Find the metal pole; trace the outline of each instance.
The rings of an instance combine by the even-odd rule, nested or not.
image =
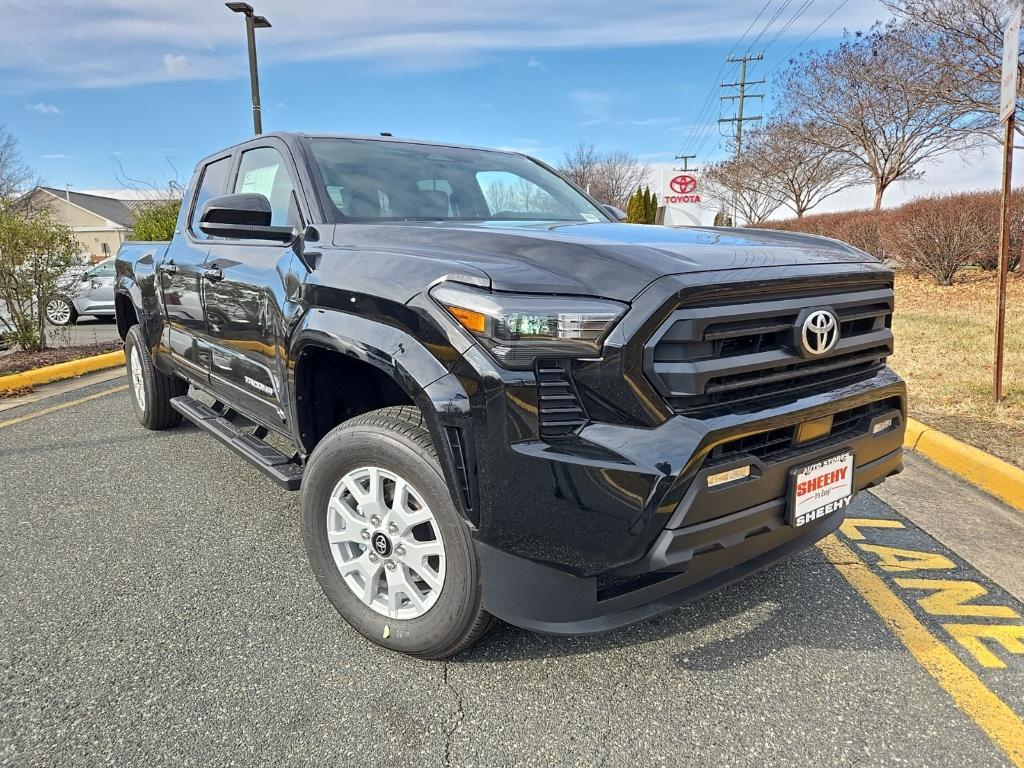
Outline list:
[[[253,119],[254,131],[256,135],[260,135],[262,131],[261,108],[260,101],[254,20],[252,13],[247,13],[245,16],[252,98]]]
[[[1003,383],[1006,295],[1009,260],[1010,230],[1010,211],[1012,184],[1013,143],[1015,128],[1015,115],[1011,114],[1007,119],[1005,125],[1003,169],[1000,216],[999,275],[998,280],[994,380],[994,399],[997,404],[1003,399]]]

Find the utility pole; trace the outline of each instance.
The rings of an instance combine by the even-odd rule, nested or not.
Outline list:
[[[995,403],[999,404],[1003,397],[1006,294],[1009,258],[1013,152],[1017,105],[1020,33],[1024,9],[1018,1],[1013,8],[1004,33],[1004,44],[1001,77],[1000,107],[999,118],[1004,124],[1004,149],[1000,212],[1000,229],[994,374],[993,393]]]
[[[695,159],[698,155],[693,154],[689,155],[680,155],[674,156],[676,160],[683,160],[683,168],[676,168],[675,170],[679,171],[688,172],[696,172],[697,169],[690,169],[688,165],[689,160]]]
[[[719,124],[735,124],[735,144],[734,157],[738,158],[741,154],[742,150],[744,122],[762,120],[762,115],[747,116],[745,109],[747,99],[763,99],[765,95],[758,93],[748,93],[748,87],[765,84],[765,79],[750,82],[747,78],[748,72],[748,64],[752,61],[762,61],[764,57],[763,53],[753,54],[749,52],[739,57],[729,56],[726,63],[740,63],[740,77],[738,82],[721,84],[722,89],[736,88],[738,93],[720,96],[720,102],[735,101],[737,105],[735,117],[729,118],[719,118]],[[733,199],[733,222],[738,221],[738,203],[734,192]]]
[[[738,82],[721,84],[721,88],[738,88],[737,94],[719,96],[721,101],[737,101],[736,116],[731,118],[720,118],[718,122],[722,124],[735,123],[735,156],[739,156],[742,152],[743,130],[745,122],[762,120],[762,115],[749,116],[745,115],[746,99],[764,99],[764,94],[756,93],[748,93],[748,87],[765,84],[765,79],[753,81],[747,79],[749,61],[762,61],[764,57],[763,53],[754,54],[748,53],[739,57],[731,56],[727,59],[727,63],[740,63],[740,78]]]

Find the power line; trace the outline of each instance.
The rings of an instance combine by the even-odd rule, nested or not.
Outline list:
[[[838,13],[840,9],[847,4],[848,0],[842,0],[836,8],[827,16],[813,29],[795,46],[790,50],[788,54],[767,73],[766,77],[771,75],[780,67],[788,61],[796,51],[800,49],[819,29]]]
[[[746,53],[750,53],[753,48],[781,14],[793,0],[785,0],[765,25],[757,36],[746,49]]]
[[[718,83],[722,77],[728,64],[728,58],[732,56],[742,43],[770,6],[773,0],[767,0],[752,22],[748,26],[744,32],[733,46],[713,80],[712,85],[694,123],[697,125],[697,129],[691,136],[691,142],[699,141],[701,135],[712,130],[716,124],[708,111],[713,104],[715,95],[719,88]],[[703,123],[707,118],[707,124]]]
[[[801,5],[789,20],[774,36],[764,47],[762,51],[766,53],[792,26],[809,8],[817,0],[805,0],[802,6]]]

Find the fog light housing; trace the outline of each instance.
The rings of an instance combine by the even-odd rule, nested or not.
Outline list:
[[[748,478],[751,474],[751,465],[741,467],[714,474],[708,476],[706,485],[710,488],[717,487],[732,482]]]
[[[878,422],[874,424],[871,431],[872,435],[878,434],[891,428],[894,424],[894,418],[890,418]]]

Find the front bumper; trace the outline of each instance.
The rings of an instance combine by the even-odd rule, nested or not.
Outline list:
[[[700,420],[676,416],[653,430],[596,422],[583,429],[577,440],[552,445],[536,440],[512,441],[505,452],[494,442],[480,454],[481,506],[475,539],[482,570],[485,609],[507,622],[541,632],[575,634],[614,629],[669,609],[747,575],[822,538],[840,525],[845,512],[839,511],[801,528],[788,527],[785,518],[791,470],[848,449],[855,454],[854,491],[861,491],[900,471],[906,408],[906,386],[890,369],[882,369],[873,378],[749,414],[735,414]],[[862,414],[862,418],[839,431],[795,447],[756,456],[757,434],[775,434],[810,420],[842,413]],[[706,476],[745,464],[752,466],[751,478],[709,490]],[[876,433],[875,426],[891,419],[893,426]]]

